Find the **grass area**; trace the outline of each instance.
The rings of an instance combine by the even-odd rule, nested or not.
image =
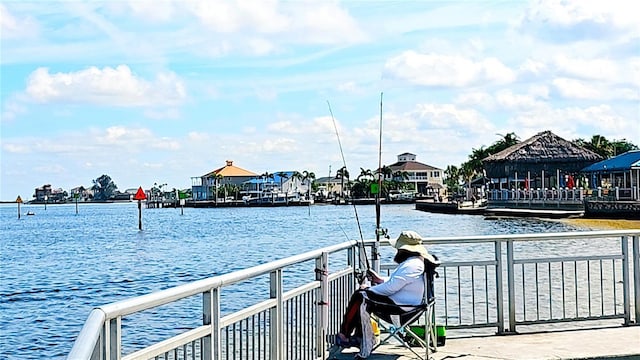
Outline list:
[[[578,227],[582,227],[594,230],[612,230],[635,229],[640,229],[640,220],[611,219],[601,219],[579,218],[570,218],[566,219],[561,220],[567,223]]]

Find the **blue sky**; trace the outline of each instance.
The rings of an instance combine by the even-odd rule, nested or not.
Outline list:
[[[640,23],[625,1],[292,1],[139,1],[0,1],[1,43],[1,149],[0,200],[31,199],[35,188],[47,184],[67,190],[108,174],[121,190],[165,182],[169,188],[190,188],[192,179],[224,165],[226,160],[255,173],[311,170],[319,177],[332,174],[344,164],[327,102],[331,105],[348,168],[353,173],[377,168],[381,91],[383,94],[382,164],[392,164],[399,153],[416,153],[418,161],[443,169],[466,161],[472,149],[490,145],[511,131],[522,140],[547,129],[568,140],[596,135],[640,143]]]

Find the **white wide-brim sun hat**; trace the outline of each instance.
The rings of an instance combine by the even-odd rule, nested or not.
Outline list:
[[[423,238],[415,231],[402,231],[396,240],[389,240],[390,244],[395,248],[399,250],[401,249],[409,251],[420,254],[424,259],[428,260],[433,263],[440,263],[434,256],[430,254],[426,248],[422,243]]]

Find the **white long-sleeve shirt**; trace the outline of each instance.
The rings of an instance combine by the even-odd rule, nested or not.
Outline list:
[[[422,303],[424,292],[424,282],[423,278],[424,268],[424,261],[422,257],[416,256],[410,258],[399,264],[397,268],[392,272],[389,278],[382,283],[369,288],[369,290],[377,294],[387,296],[393,300],[395,304],[404,305],[418,305]]]

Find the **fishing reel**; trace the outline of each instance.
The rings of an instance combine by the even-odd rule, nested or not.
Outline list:
[[[355,277],[358,283],[359,284],[361,285],[365,283],[366,280],[367,282],[366,272],[361,269],[356,269],[355,272]]]
[[[388,229],[384,228],[377,228],[376,231],[376,235],[382,237],[387,238],[385,239],[390,239],[390,237],[388,234]]]

